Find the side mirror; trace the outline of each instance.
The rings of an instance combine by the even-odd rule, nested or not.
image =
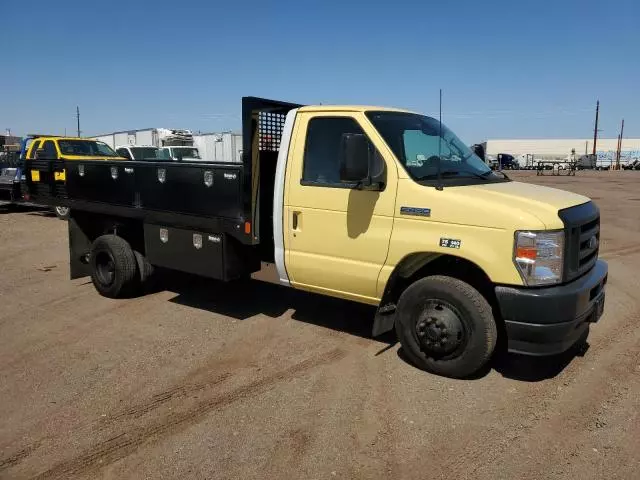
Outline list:
[[[368,140],[364,134],[343,134],[340,147],[340,181],[349,183],[358,182],[364,184],[368,184],[370,180],[369,176],[370,168],[370,153]]]
[[[485,152],[484,147],[480,144],[473,144],[471,148],[476,155],[482,160],[485,161]]]
[[[44,159],[48,159],[47,156],[47,155],[44,149],[38,149],[36,152],[36,156],[35,158],[39,160]]]

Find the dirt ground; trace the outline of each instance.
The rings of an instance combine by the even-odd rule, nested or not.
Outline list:
[[[100,297],[87,279],[69,281],[66,223],[34,209],[0,209],[0,478],[307,479],[333,478],[498,479],[607,478],[638,479],[640,467],[640,172],[580,172],[576,178],[538,176],[529,172],[515,172],[512,177],[582,193],[596,199],[602,214],[602,257],[609,261],[610,271],[605,315],[591,330],[588,350],[543,361],[508,355],[477,378],[461,381],[426,374],[405,362],[393,337],[377,340],[369,338],[373,308],[298,292],[256,280],[242,290],[196,278],[176,278],[163,290],[138,299],[112,300]]]

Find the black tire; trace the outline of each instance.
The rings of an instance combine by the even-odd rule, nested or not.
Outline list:
[[[92,244],[90,257],[91,275],[92,281],[97,291],[102,295],[109,298],[120,298],[132,295],[140,284],[136,259],[133,251],[127,241],[115,235],[104,235],[97,238]]]
[[[468,377],[483,367],[491,357],[497,341],[497,329],[491,307],[485,298],[469,284],[455,278],[443,276],[429,276],[416,281],[405,290],[399,299],[395,325],[397,334],[404,351],[409,359],[418,367],[429,372],[448,377],[459,378]]]
[[[57,217],[61,220],[66,220],[69,218],[70,214],[70,208],[68,207],[57,206],[53,208],[53,210]]]

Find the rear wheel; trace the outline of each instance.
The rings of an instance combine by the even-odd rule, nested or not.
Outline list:
[[[115,235],[103,235],[94,241],[91,248],[90,261],[92,281],[97,291],[105,297],[114,298],[126,297],[134,293],[139,284],[138,271],[135,255],[128,242],[122,238]]]
[[[440,375],[457,378],[467,377],[482,368],[490,358],[496,345],[497,330],[491,307],[483,296],[469,284],[454,278],[443,276],[431,276],[418,280],[405,290],[399,300],[396,321],[396,331],[403,348],[410,360],[421,369]]]
[[[62,220],[67,220],[69,217],[70,211],[70,207],[57,206],[55,208],[54,206],[54,211],[57,217]]]

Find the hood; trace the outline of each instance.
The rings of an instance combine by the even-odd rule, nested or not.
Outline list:
[[[567,208],[589,202],[589,198],[578,194],[554,188],[519,182],[505,182],[503,183],[493,183],[468,187],[470,191],[474,191],[478,194],[482,195],[488,200],[492,199],[504,205],[523,210],[536,216],[550,229],[564,227],[558,215],[558,211]]]

